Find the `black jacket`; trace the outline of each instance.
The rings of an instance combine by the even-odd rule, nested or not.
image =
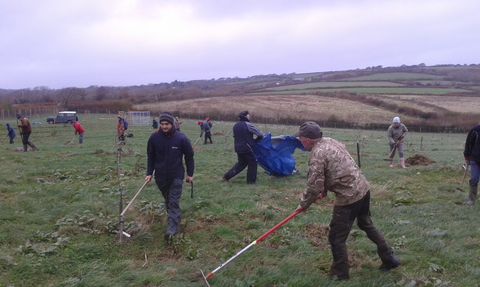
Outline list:
[[[187,172],[187,176],[193,176],[194,170],[194,152],[190,140],[181,132],[175,130],[175,127],[172,126],[172,131],[168,133],[163,133],[161,130],[152,134],[148,141],[147,148],[147,175],[152,175],[154,168],[155,170],[155,179],[161,181],[170,181],[174,179],[183,179],[185,175],[185,169],[183,163],[183,158],[185,158],[185,163]]]
[[[464,156],[467,160],[468,157],[469,159],[480,163],[480,125],[478,125],[471,129],[468,135],[466,140],[464,152]]]
[[[239,115],[239,121],[235,124],[233,128],[234,144],[234,149],[236,153],[248,153],[253,152],[253,147],[257,141],[263,138],[263,134],[252,124],[249,121],[245,116]],[[255,135],[258,137],[254,140],[253,135]]]

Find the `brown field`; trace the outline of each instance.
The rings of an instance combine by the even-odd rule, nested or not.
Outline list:
[[[429,96],[421,95],[383,95],[381,96],[375,95],[371,97],[379,97],[382,99],[388,99],[395,103],[399,105],[405,105],[407,104],[411,107],[418,108],[423,110],[427,112],[434,112],[437,110],[433,107],[428,107],[424,105],[426,103],[430,105],[434,105],[445,109],[453,112],[466,113],[478,113],[480,106],[480,96],[463,96],[441,95],[427,95]]]
[[[172,111],[193,114],[202,114],[206,116],[219,115],[231,115],[233,120],[241,110],[247,110],[252,114],[253,120],[257,117],[273,119],[289,118],[295,118],[301,121],[308,120],[325,121],[333,115],[337,118],[362,125],[366,123],[385,123],[390,121],[397,114],[389,111],[353,101],[328,97],[312,95],[300,95],[252,96],[242,95],[240,96],[232,96],[175,101],[150,104],[135,105],[134,109],[145,110],[150,110],[154,115],[158,115],[162,111]],[[402,121],[410,119],[405,116]]]

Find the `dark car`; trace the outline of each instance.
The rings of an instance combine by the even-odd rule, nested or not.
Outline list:
[[[60,111],[56,117],[49,117],[47,118],[47,122],[48,124],[63,123],[71,124],[75,121],[78,121],[78,119],[77,115],[75,111]]]

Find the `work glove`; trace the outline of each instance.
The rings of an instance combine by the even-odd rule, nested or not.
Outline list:
[[[403,136],[402,136],[398,138],[397,142],[402,140],[403,138]]]
[[[264,138],[262,137],[264,136],[257,136],[255,140],[256,144],[257,143]]]
[[[465,157],[465,161],[467,165],[470,165],[470,157]]]

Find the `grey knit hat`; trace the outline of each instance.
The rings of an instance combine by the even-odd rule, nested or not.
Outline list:
[[[171,113],[167,112],[163,112],[160,116],[159,118],[159,122],[166,121],[172,124],[173,126],[174,122],[174,117]]]

